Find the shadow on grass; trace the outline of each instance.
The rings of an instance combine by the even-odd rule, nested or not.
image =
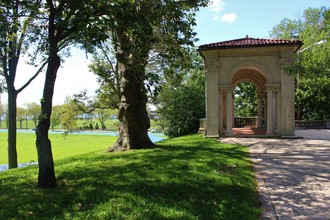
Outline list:
[[[19,198],[10,198],[12,193],[8,193],[8,197],[0,199],[1,210],[0,215],[5,216],[23,218],[27,217],[39,219],[46,218],[70,219],[74,218],[83,219],[257,219],[260,214],[252,169],[252,165],[244,148],[233,145],[224,145],[209,139],[203,139],[195,135],[162,142],[154,149],[109,154],[100,153],[64,160],[57,164],[57,172],[59,188],[54,190],[40,190],[31,188],[37,184],[35,180],[27,180],[10,184],[0,184],[1,191],[6,192],[12,191],[14,186]],[[2,181],[12,181],[17,175],[4,177]],[[17,213],[12,213],[12,208],[6,206],[16,206]]]

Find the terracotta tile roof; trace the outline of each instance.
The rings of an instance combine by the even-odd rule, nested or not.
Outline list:
[[[288,39],[269,39],[251,38],[247,36],[244,38],[238,39],[208,44],[206,44],[199,46],[199,49],[202,50],[228,48],[236,48],[257,47],[270,46],[289,45],[299,45],[299,47],[303,44],[302,41],[298,40]]]

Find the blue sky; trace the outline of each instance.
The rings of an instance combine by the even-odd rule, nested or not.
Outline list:
[[[212,0],[208,8],[203,8],[198,12],[197,23],[195,30],[198,34],[197,36],[200,40],[196,45],[211,43],[228,40],[243,38],[247,35],[250,37],[259,38],[269,38],[269,33],[276,24],[279,24],[282,19],[286,18],[293,19],[297,19],[302,16],[304,10],[310,7],[315,8],[313,7],[330,6],[330,0]]]
[[[330,0],[212,0],[212,3],[206,8],[201,9],[197,15],[197,24],[195,30],[200,41],[196,43],[196,46],[203,44],[211,43],[234,39],[243,38],[247,35],[256,38],[269,38],[269,33],[272,29],[274,25],[279,24],[282,19],[286,18],[293,19],[297,19],[302,15],[304,10],[310,7],[318,7],[325,6],[330,7]],[[65,62],[59,70],[54,93],[54,104],[63,104],[65,97],[86,89],[91,96],[98,87],[94,74],[89,72],[87,67],[91,57],[86,59],[85,53],[76,49],[72,51],[72,56],[66,59]],[[27,103],[34,102],[38,103],[42,95],[42,91],[44,82],[44,75],[39,75],[18,97],[18,105],[23,106]],[[16,83],[17,87],[27,81],[28,77],[33,75],[34,71],[31,67],[21,64],[19,64]],[[6,102],[6,95],[2,94],[2,101]]]

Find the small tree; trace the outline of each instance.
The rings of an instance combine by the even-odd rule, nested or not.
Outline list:
[[[43,95],[41,101],[41,111],[38,124],[36,130],[36,145],[38,156],[39,173],[38,174],[38,187],[43,188],[50,188],[57,187],[50,139],[48,137],[48,133],[50,125],[50,120],[52,112],[52,108],[53,96],[57,72],[61,64],[60,52],[66,49],[71,45],[80,41],[87,45],[87,41],[84,36],[90,35],[89,42],[97,40],[101,38],[105,35],[102,29],[103,25],[103,13],[105,9],[100,5],[101,1],[91,1],[87,0],[79,1],[67,1],[61,0],[57,1],[49,0],[45,1],[44,15],[42,19],[40,30],[45,31],[44,46],[47,57],[47,67]]]
[[[52,110],[51,121],[50,119],[52,131],[54,131],[56,126],[60,125],[60,117],[62,106],[60,105],[55,105],[57,106],[53,106]]]
[[[27,111],[25,108],[19,107],[17,109],[17,120],[18,120],[20,125],[20,129],[23,129],[23,121],[26,119]]]
[[[32,120],[34,124],[34,128],[36,128],[39,116],[40,110],[40,104],[36,103],[37,102],[34,102],[26,104],[27,110],[27,114]]]
[[[77,117],[79,113],[78,110],[76,103],[69,97],[67,97],[65,101],[64,105],[62,105],[59,118],[60,119],[60,123],[65,130],[65,132],[71,132],[76,125],[77,123]]]
[[[36,72],[24,85],[17,89],[15,86],[17,67],[21,54],[29,54],[29,49],[35,47],[39,48],[39,37],[35,35],[34,29],[35,19],[39,13],[39,9],[42,4],[42,0],[27,0],[25,1],[14,0],[10,1],[0,1],[0,23],[1,27],[0,34],[0,59],[1,75],[4,76],[6,84],[6,89],[8,93],[8,114],[7,118],[8,124],[8,165],[9,169],[17,167],[16,133],[17,95],[25,89],[42,70],[46,63],[42,61],[39,69]],[[30,54],[35,60],[36,54]]]
[[[0,106],[0,128],[3,128],[2,121],[4,117],[6,114],[6,109],[5,105],[1,103]]]

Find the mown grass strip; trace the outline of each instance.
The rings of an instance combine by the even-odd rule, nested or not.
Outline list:
[[[52,148],[53,156],[55,161],[74,156],[93,152],[107,149],[109,147],[116,141],[117,137],[113,136],[101,135],[90,135],[70,134],[66,136],[60,133],[56,134],[50,134],[49,137],[52,143]],[[19,163],[24,163],[33,161],[37,161],[37,154],[36,147],[35,143],[36,137],[34,133],[17,133],[17,147],[18,159]],[[0,164],[7,164],[8,159],[7,144],[7,132],[0,132]]]

